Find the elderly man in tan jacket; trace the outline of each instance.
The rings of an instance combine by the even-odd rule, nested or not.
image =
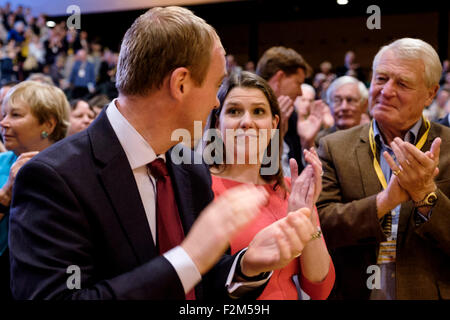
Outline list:
[[[336,283],[332,296],[336,299],[450,299],[450,130],[438,124],[428,122],[422,115],[423,108],[431,103],[439,87],[438,83],[441,72],[439,57],[430,45],[421,40],[404,38],[382,47],[374,58],[372,79],[369,97],[369,108],[374,120],[368,124],[337,132],[322,139],[319,152],[324,167],[323,190],[317,204],[324,234],[336,268]]]

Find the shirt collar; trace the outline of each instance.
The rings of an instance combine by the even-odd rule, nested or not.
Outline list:
[[[157,156],[152,148],[149,144],[126,119],[117,108],[115,104],[116,98],[108,106],[106,112],[108,118],[115,133],[116,134],[121,145],[124,150],[132,170],[144,166],[153,161],[158,157],[165,160],[165,155],[163,154]]]
[[[413,144],[415,144],[418,136],[418,134],[423,122],[422,117],[414,124],[414,126],[409,129],[404,138],[404,140],[409,142]],[[378,146],[390,148],[385,142],[381,134],[376,121],[374,119],[373,123],[373,127],[374,137],[376,142]]]

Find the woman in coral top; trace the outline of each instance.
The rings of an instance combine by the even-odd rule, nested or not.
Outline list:
[[[334,267],[321,233],[317,211],[314,205],[321,190],[321,163],[314,150],[305,150],[304,155],[308,165],[299,176],[295,159],[290,160],[292,179],[283,177],[280,158],[282,154],[282,137],[277,133],[281,132],[280,111],[276,97],[266,81],[253,73],[244,72],[232,75],[224,82],[219,92],[220,107],[213,111],[209,119],[209,128],[218,130],[214,133],[217,138],[208,143],[205,150],[214,150],[211,154],[212,187],[217,197],[228,189],[243,184],[251,184],[264,185],[270,196],[270,200],[254,221],[232,240],[230,244],[232,254],[247,247],[254,236],[261,230],[287,216],[291,212],[307,206],[301,237],[294,250],[301,251],[300,256],[289,263],[286,267],[274,271],[264,291],[259,298],[263,300],[285,300],[308,299],[307,294],[312,299],[326,299],[333,287],[335,276]],[[279,235],[280,240],[284,235]]]

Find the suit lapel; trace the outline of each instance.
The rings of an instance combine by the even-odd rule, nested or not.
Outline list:
[[[364,190],[365,197],[376,194],[383,190],[380,182],[376,174],[373,164],[373,157],[372,153],[370,149],[369,136],[369,126],[365,126],[361,131],[359,144],[356,147],[356,155]]]
[[[129,241],[140,263],[146,262],[152,257],[158,255],[157,251],[153,242],[146,215],[132,171],[125,154],[107,118],[105,110],[103,111],[95,122],[88,129],[94,155],[101,163],[99,175],[106,193],[107,193],[117,218],[120,222]]]

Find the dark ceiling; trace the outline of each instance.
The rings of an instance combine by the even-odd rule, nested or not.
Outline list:
[[[443,25],[448,27],[448,13],[450,9],[450,1],[427,0],[426,2],[421,2],[398,0],[349,0],[349,4],[342,6],[337,4],[336,0],[324,0],[298,1],[288,0],[284,1],[264,0],[243,1],[200,5],[188,7],[212,25],[223,27],[230,24],[256,24],[260,22],[304,20],[356,16],[368,16],[367,7],[374,4],[380,6],[381,16],[386,15],[431,12],[440,12]],[[122,36],[138,15],[142,14],[146,10],[136,10],[132,11],[114,12],[99,14],[85,14],[81,16],[82,29],[89,31],[90,36],[97,37],[106,45],[114,49],[119,47]],[[440,37],[448,38],[448,29]],[[55,20],[59,21],[68,17],[56,17]]]

